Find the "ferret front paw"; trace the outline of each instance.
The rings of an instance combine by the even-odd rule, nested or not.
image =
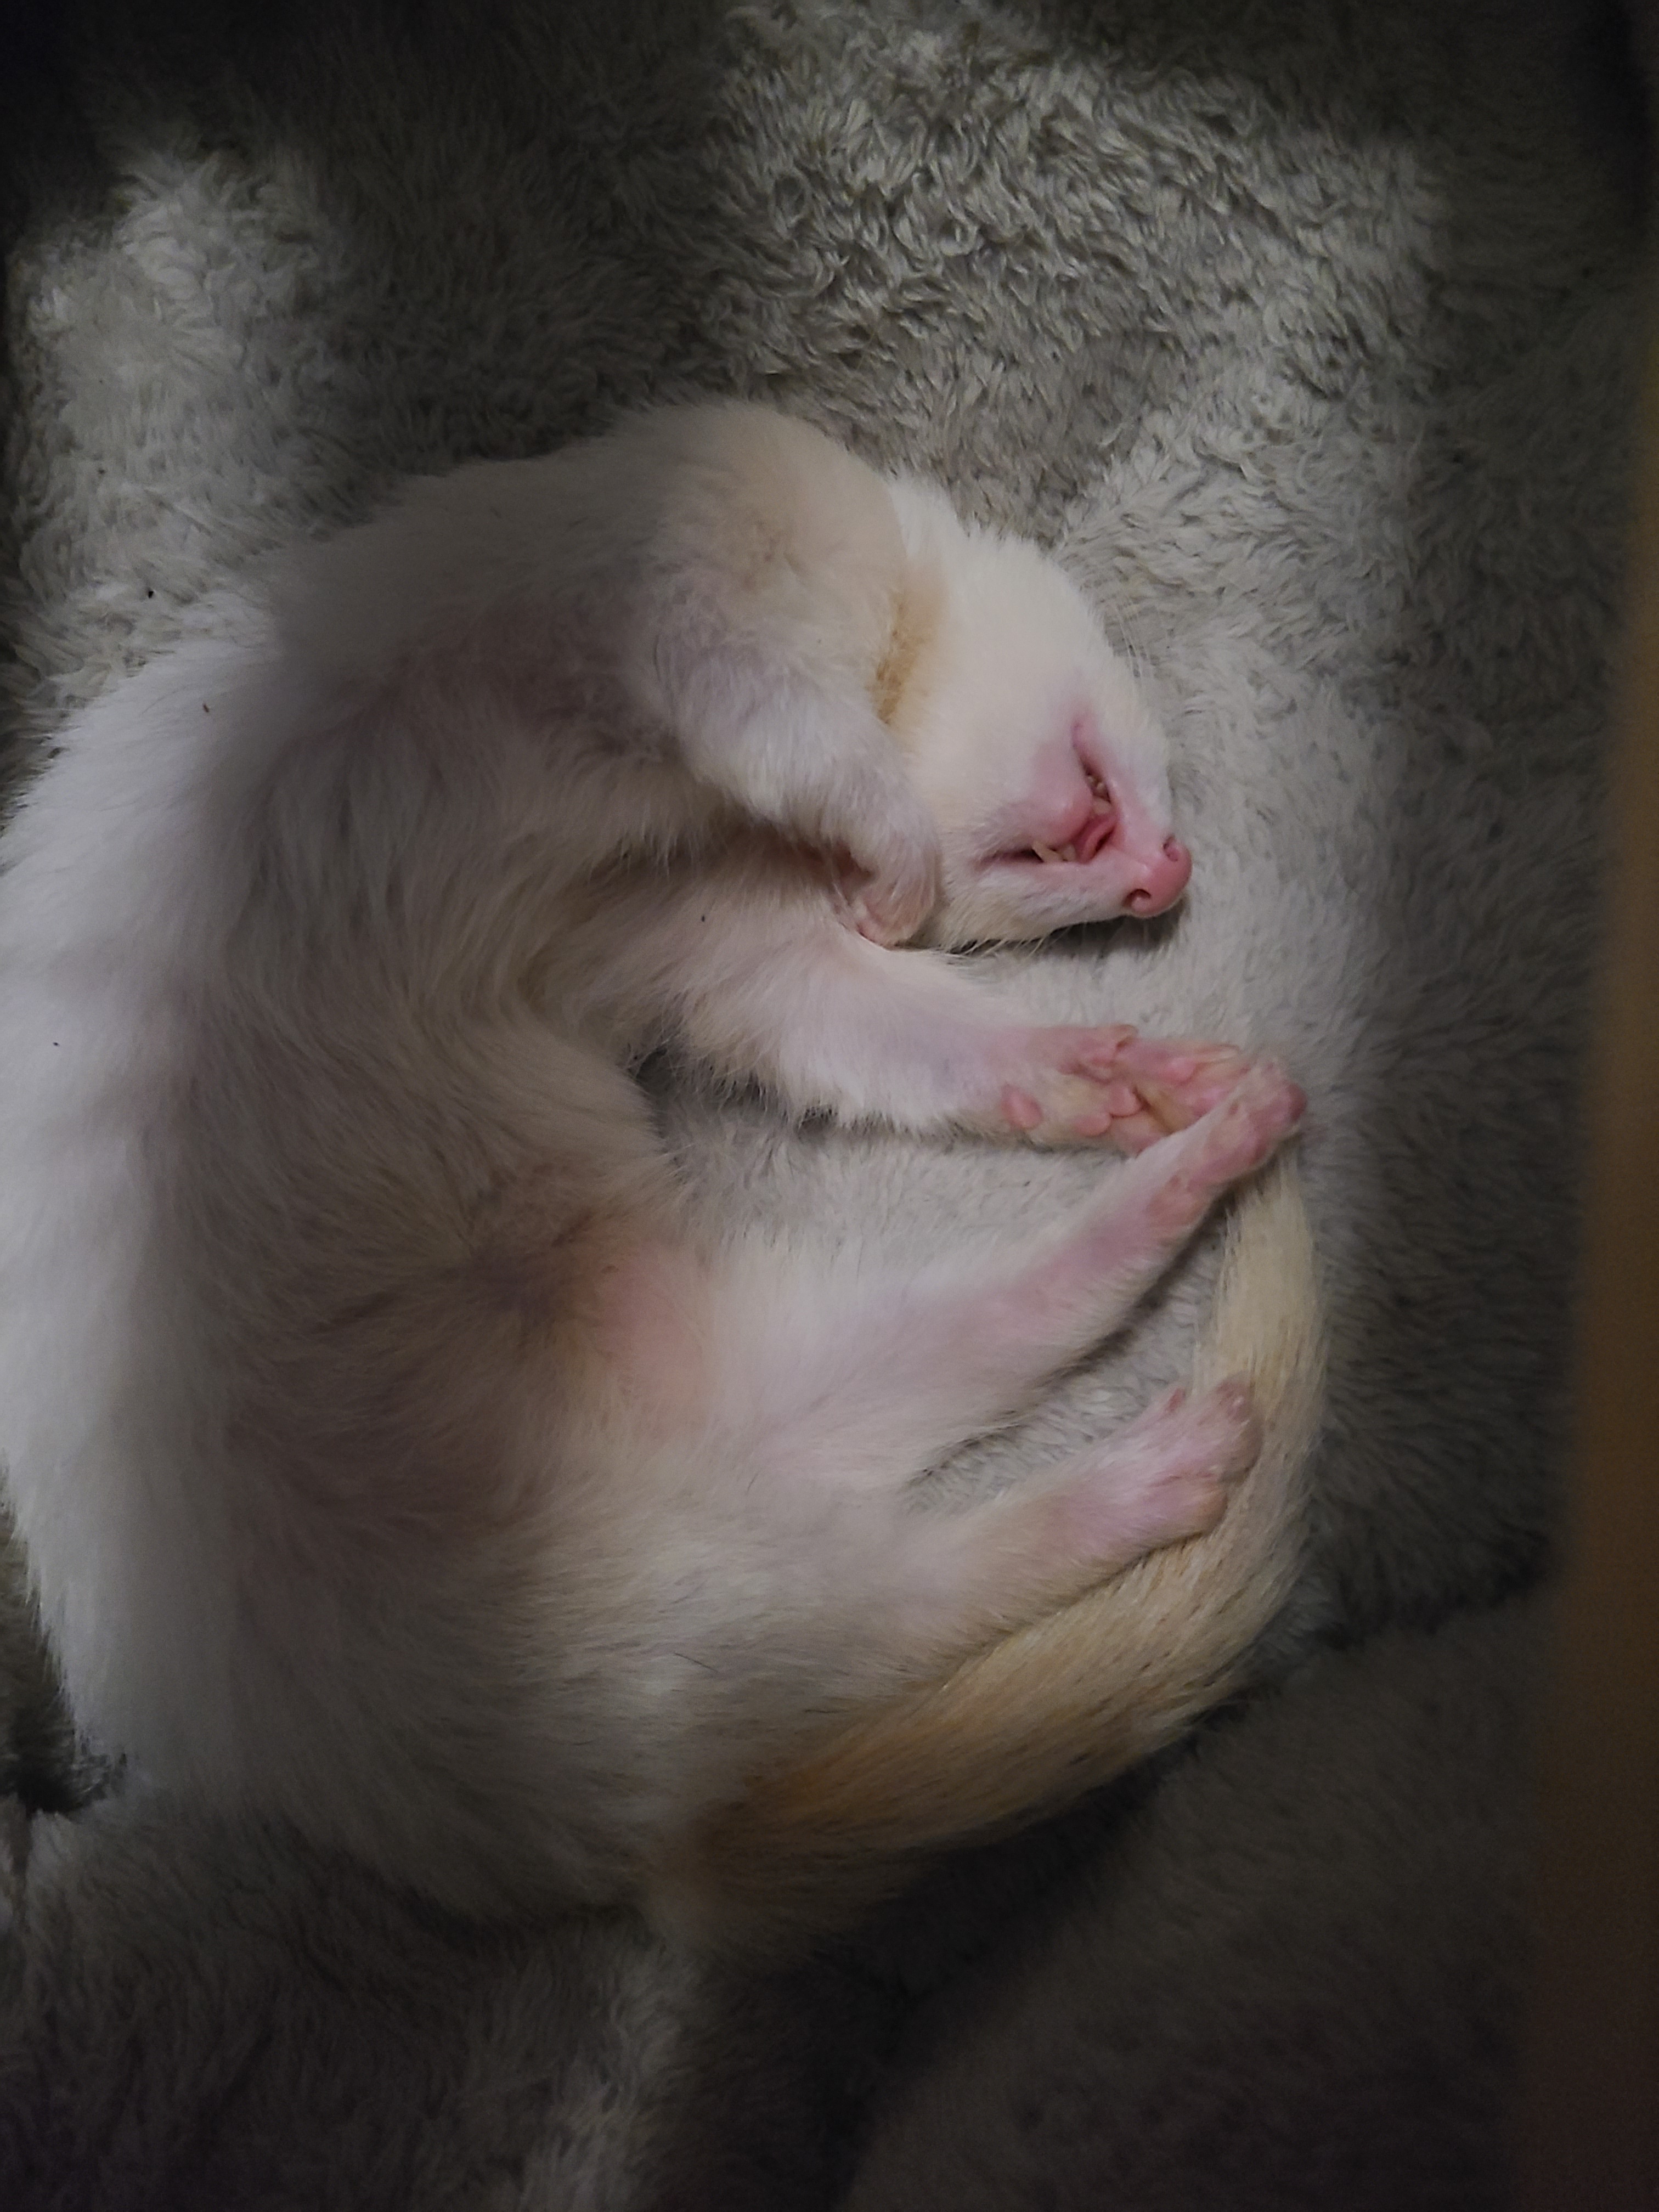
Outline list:
[[[1158,1042],[1141,1038],[1127,1024],[1096,1029],[1056,1027],[1029,1032],[1019,1049],[1024,1064],[1011,1070],[1000,1090],[999,1105],[1002,1123],[1040,1144],[1081,1143],[1104,1139],[1133,1153],[1200,1118],[1229,1095],[1252,1065],[1246,1055],[1228,1046],[1198,1041]]]

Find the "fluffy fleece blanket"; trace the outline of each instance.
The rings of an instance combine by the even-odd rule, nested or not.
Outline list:
[[[1040,1835],[957,1864],[850,1944],[785,1978],[714,1975],[617,1920],[490,1935],[447,1925],[276,1836],[167,1818],[125,1796],[55,1711],[14,1566],[0,1616],[11,1922],[0,1995],[0,2170],[24,2206],[798,2207],[1480,2205],[1498,2191],[1532,1607],[1498,1602],[1540,1569],[1552,1522],[1572,1233],[1573,1102],[1598,876],[1597,775],[1620,550],[1635,255],[1629,185],[1638,131],[1596,16],[1426,0],[762,2],[446,0],[220,11],[172,1],[26,21],[8,82],[9,715],[20,769],[72,706],[167,643],[183,606],[272,544],[359,516],[397,476],[474,455],[538,452],[642,400],[715,390],[771,398],[1056,547],[1149,674],[1170,725],[1197,886],[1173,925],[1086,938],[1011,962],[1035,1010],[1272,1043],[1310,1090],[1304,1168],[1332,1310],[1330,1404],[1301,1597],[1262,1662],[1265,1693],[1158,1771]],[[1079,1160],[782,1133],[757,1109],[684,1096],[666,1104],[710,1204],[882,1225],[914,1240],[1066,1211],[1094,1170]],[[1183,1370],[1208,1288],[1206,1249],[1129,1336],[957,1480],[1084,1436]]]

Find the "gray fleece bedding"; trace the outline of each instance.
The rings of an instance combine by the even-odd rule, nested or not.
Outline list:
[[[1526,1707],[1558,1474],[1572,1240],[1576,1082],[1600,875],[1599,774],[1618,587],[1633,356],[1638,118],[1598,11],[1409,0],[1098,4],[483,0],[217,10],[168,3],[21,16],[0,118],[9,253],[5,709],[18,772],[73,707],[167,644],[191,602],[271,545],[361,515],[403,473],[546,448],[646,400],[716,391],[772,399],[1054,548],[1148,677],[1170,727],[1195,890],[1180,917],[1006,957],[1034,1010],[1272,1045],[1310,1091],[1304,1166],[1332,1316],[1331,1391],[1300,1595],[1261,1657],[1261,1694],[1131,1784],[1027,1839],[958,1861],[851,1942],[783,1976],[714,1972],[617,1918],[488,1934],[453,1925],[281,1836],[146,1806],[56,1707],[14,1560],[0,1589],[0,1825],[12,1909],[0,1984],[0,2168],[19,2207],[602,2208],[1459,2207],[1497,2202],[1524,1824]],[[680,1093],[664,1105],[708,1205],[932,1237],[1066,1212],[1090,1170],[1076,1159],[781,1130],[759,1107]],[[1184,1370],[1214,1263],[1203,1246],[1133,1330],[955,1480],[1002,1474],[1085,1435]]]

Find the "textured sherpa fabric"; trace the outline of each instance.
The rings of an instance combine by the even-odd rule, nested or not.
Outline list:
[[[544,448],[647,399],[713,391],[772,398],[1054,547],[1144,668],[1168,719],[1195,889],[1182,915],[1006,959],[1036,1012],[1216,1032],[1285,1053],[1311,1098],[1304,1158],[1333,1322],[1330,1398],[1302,1598],[1261,1668],[1279,1672],[1324,1631],[1347,1639],[1492,1601],[1538,1570],[1553,1518],[1572,1241],[1573,1114],[1599,874],[1598,775],[1620,548],[1636,251],[1626,187],[1634,127],[1576,9],[1427,0],[983,0],[985,4],[484,0],[228,9],[167,4],[40,13],[7,82],[9,712],[18,774],[69,711],[169,642],[186,605],[274,544],[358,517],[402,473]],[[1285,2066],[1264,2066],[1259,2012],[1230,2051],[1182,1900],[1193,1825],[1152,1808],[1127,1847],[1110,1808],[950,1877],[839,1966],[744,1999],[617,1927],[549,1931],[489,1953],[266,1837],[168,1826],[120,1801],[40,1835],[13,1937],[0,2142],[40,2204],[809,2204],[830,2202],[855,2152],[850,2115],[919,1979],[975,2065],[982,1984],[953,1978],[979,1914],[1016,1912],[1060,1856],[1121,1853],[1081,1972],[1097,1981],[1128,1926],[1141,2007],[1161,2018],[1128,2095],[1159,2112],[1156,2182],[1103,2130],[1032,2137],[1085,2198],[1098,2166],[1122,2205],[1220,2203],[1229,2136],[1181,2087],[1186,2038],[1299,2125],[1296,2067],[1326,1923],[1293,1910],[1324,1844],[1291,1818],[1321,1764],[1269,1706],[1231,1723],[1177,1771],[1268,1821],[1262,1929]],[[678,1095],[663,1110],[711,1207],[852,1223],[917,1243],[1066,1212],[1101,1170],[1089,1160],[779,1131],[757,1107]],[[946,1474],[963,1483],[1019,1468],[1095,1431],[1184,1370],[1214,1255],[1201,1248],[1134,1329],[1015,1435]],[[77,1798],[23,1614],[10,1599],[8,1778],[46,1805]],[[1468,1989],[1467,1947],[1358,1871],[1355,1911],[1386,1917],[1454,2014]],[[894,2056],[875,2188],[927,2156],[926,2051]],[[1417,1798],[1501,1888],[1493,1823],[1454,1821],[1432,1772],[1456,1741],[1421,1732]],[[1410,1640],[1324,1662],[1355,1685],[1317,1706],[1346,1743]],[[1397,2007],[1331,1989],[1347,2050],[1407,2070]],[[1502,1685],[1453,1638],[1409,1662],[1489,1700]],[[1471,2083],[1456,2172],[1496,2155],[1486,2081]],[[1078,2001],[1063,1939],[1039,1954],[1057,2019]],[[1322,1837],[1370,1816],[1358,1794],[1326,1807]],[[1018,2131],[1022,2106],[984,2099],[984,2129]]]
[[[350,1868],[246,1829],[146,1819],[114,1800],[81,1819],[38,1820],[29,1868],[26,1939],[14,1948],[0,2044],[0,2197],[10,2212],[74,2207],[76,2212],[766,2212],[823,2203],[848,2133],[849,2065],[887,2038],[891,2005],[843,1972],[762,1982],[727,1980],[665,1954],[631,1923],[601,1920],[535,1937],[467,1931],[426,1916]]]
[[[923,2010],[891,2070],[896,2081],[848,2202],[848,2212],[1092,2212],[1102,2204],[1171,2212],[1494,2212],[1508,2200],[1502,2158],[1518,1963],[1522,1955],[1528,1699],[1542,1625],[1534,1599],[1415,1633],[1389,1632],[1340,1663],[1328,1657],[1170,1775],[1105,1866],[1050,1900],[1044,1919]]]

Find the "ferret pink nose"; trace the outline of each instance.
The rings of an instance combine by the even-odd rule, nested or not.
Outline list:
[[[1127,912],[1147,918],[1166,911],[1177,901],[1190,878],[1192,866],[1190,852],[1174,837],[1168,838],[1158,857],[1142,868],[1139,883],[1127,893],[1123,902]]]

